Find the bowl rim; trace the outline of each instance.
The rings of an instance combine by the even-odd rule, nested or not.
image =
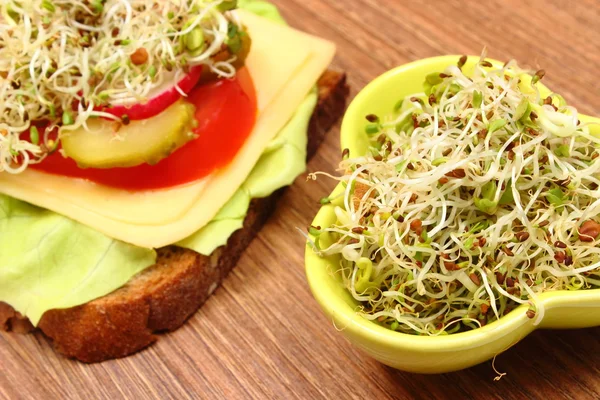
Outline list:
[[[416,345],[423,352],[438,352],[464,350],[484,345],[514,331],[527,324],[525,335],[536,329],[543,323],[543,317],[537,326],[526,315],[527,304],[521,305],[499,319],[480,328],[458,333],[433,336],[419,336],[390,330],[361,316],[331,289],[329,284],[322,283],[330,278],[330,265],[327,260],[318,256],[307,240],[305,252],[305,270],[312,293],[324,312],[332,319],[337,329],[346,330],[351,334],[362,337],[381,345],[414,350]],[[397,75],[413,69],[441,62],[454,63],[461,55],[446,55],[422,59],[401,65],[382,74],[366,85],[351,102],[344,116],[341,127],[340,139],[341,149],[346,148],[349,141],[359,130],[354,127],[355,116],[379,89],[383,85]],[[593,303],[600,304],[600,288],[576,291],[558,291],[541,293],[536,300],[544,305],[545,311],[555,308],[572,307],[583,308],[592,306],[586,304]],[[326,222],[333,214],[334,205],[330,204],[321,207],[312,224],[314,226],[327,226]],[[500,61],[487,58],[496,66],[503,65]],[[340,184],[332,193],[341,190]],[[467,56],[471,60],[480,56]]]

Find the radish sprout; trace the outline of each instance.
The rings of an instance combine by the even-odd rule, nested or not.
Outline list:
[[[530,304],[526,314],[536,325],[543,318],[544,310],[537,298],[543,291],[595,289],[600,285],[600,160],[599,139],[590,134],[589,126],[579,122],[577,111],[556,94],[542,99],[536,84],[545,74],[523,71],[512,61],[496,69],[482,56],[471,77],[463,74],[464,57],[456,64],[426,77],[424,92],[407,96],[386,116],[365,115],[365,132],[370,138],[370,150],[362,156],[345,153],[340,165],[343,177],[336,177],[344,186],[343,199],[333,200],[337,222],[329,227],[311,229],[315,249],[320,256],[340,255],[340,273],[346,288],[360,304],[360,314],[396,331],[418,335],[443,335],[477,328],[500,318],[521,304]]]

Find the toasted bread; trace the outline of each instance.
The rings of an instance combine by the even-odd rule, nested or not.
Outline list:
[[[73,308],[46,311],[37,327],[49,338],[60,353],[84,362],[97,362],[129,355],[157,341],[157,333],[176,330],[205,302],[235,265],[245,249],[256,235],[272,212],[284,188],[267,197],[253,200],[244,222],[244,227],[233,234],[225,245],[217,249],[209,256],[203,256],[191,250],[170,246],[157,250],[158,256],[156,264],[136,275],[128,284],[106,296]],[[328,71],[318,81],[319,99],[309,125],[307,155],[309,159],[313,156],[328,130],[335,124],[344,111],[349,91],[344,74]],[[30,322],[8,305],[0,302],[0,330],[26,333],[34,329]]]

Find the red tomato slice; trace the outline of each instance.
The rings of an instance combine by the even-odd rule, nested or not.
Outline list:
[[[80,169],[72,159],[65,158],[58,152],[53,153],[40,163],[29,167],[53,174],[85,179],[112,187],[134,190],[157,189],[170,187],[195,181],[230,163],[244,143],[253,129],[257,114],[256,95],[250,74],[245,68],[239,70],[235,78],[230,80],[221,80],[199,86],[189,93],[188,100],[196,105],[196,117],[198,125],[194,132],[199,136],[154,166],[144,165],[128,168],[98,169]]]

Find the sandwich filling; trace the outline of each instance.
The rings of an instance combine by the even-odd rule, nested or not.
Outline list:
[[[313,86],[332,58],[334,49],[330,43],[293,30],[285,26],[275,7],[263,1],[239,1],[240,10],[223,14],[249,36],[252,46],[233,78],[201,77],[199,83],[158,114],[140,120],[120,121],[121,127],[133,136],[146,134],[153,138],[160,123],[147,123],[178,107],[166,125],[173,127],[189,113],[197,116],[190,132],[210,123],[211,107],[220,100],[230,103],[236,93],[254,103],[255,112],[244,112],[252,120],[247,137],[239,142],[237,151],[227,135],[243,136],[239,121],[244,118],[239,108],[222,106],[216,120],[224,124],[233,121],[229,126],[216,123],[210,135],[200,132],[158,162],[139,156],[143,162],[128,166],[119,165],[125,157],[95,155],[85,144],[79,147],[89,152],[83,161],[68,156],[69,146],[78,149],[77,134],[58,133],[59,144],[57,150],[33,161],[18,174],[0,172],[0,224],[0,301],[5,301],[36,324],[47,309],[72,307],[105,295],[125,284],[132,276],[156,262],[154,248],[175,244],[209,255],[242,225],[251,198],[267,196],[277,189],[291,183],[305,168],[307,126],[317,99]],[[113,141],[103,141],[93,125],[115,120],[106,115],[90,116],[88,130],[100,144],[94,149],[111,148]],[[195,141],[206,143],[186,158],[180,154]],[[161,172],[160,167],[171,159],[177,160],[171,173]],[[17,170],[24,156],[12,156],[9,166]],[[55,140],[50,136],[38,141],[40,148],[50,150],[47,140]],[[221,90],[226,84],[231,89],[225,96]],[[203,70],[213,70],[214,65],[201,65]],[[106,168],[93,164],[108,160]],[[103,181],[104,173],[113,173],[113,177]],[[193,113],[188,108],[180,103],[192,103]],[[130,130],[143,123],[145,129]],[[134,179],[119,178],[129,173]],[[139,111],[129,104],[125,109]],[[202,92],[203,96],[194,96],[194,91]],[[222,2],[209,3],[218,8]],[[105,113],[106,108],[94,112]]]

